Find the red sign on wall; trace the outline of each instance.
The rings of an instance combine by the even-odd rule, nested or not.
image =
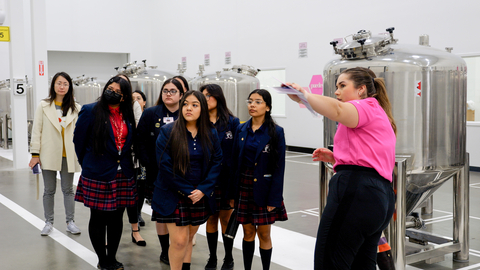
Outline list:
[[[39,76],[44,76],[44,63],[43,61],[39,61]]]

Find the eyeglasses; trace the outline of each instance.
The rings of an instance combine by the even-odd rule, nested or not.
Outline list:
[[[255,103],[256,105],[260,105],[264,103],[266,101],[258,100],[246,100],[246,104],[248,105],[252,105],[250,104]]]
[[[173,89],[174,90],[169,90],[163,89],[162,92],[164,95],[169,95],[167,94],[176,95],[178,91],[179,90],[175,90]]]
[[[209,94],[206,94],[205,97],[207,101],[213,96]]]
[[[113,89],[109,87],[108,86],[107,90],[114,92],[122,96],[123,96],[122,92],[120,91],[122,90],[116,91]]]
[[[58,82],[54,84],[58,86],[58,87],[62,87],[62,86],[66,88],[70,87],[69,86],[69,84],[68,83],[64,83]]]

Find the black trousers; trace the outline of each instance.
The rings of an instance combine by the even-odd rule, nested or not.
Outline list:
[[[346,269],[376,270],[377,245],[382,232],[387,226],[393,214],[395,205],[395,195],[390,182],[378,174],[374,169],[357,166],[341,165],[337,167],[337,172],[330,181],[326,207],[323,212],[318,230],[315,252],[315,270]]]

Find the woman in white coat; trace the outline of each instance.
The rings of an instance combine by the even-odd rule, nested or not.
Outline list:
[[[37,164],[41,165],[44,182],[44,188],[43,201],[45,220],[45,226],[40,234],[45,237],[52,232],[54,220],[54,197],[56,190],[56,179],[57,171],[60,172],[61,180],[61,186],[64,197],[64,204],[66,216],[67,227],[67,231],[73,234],[80,234],[81,232],[74,222],[74,201],[73,180],[74,172],[80,171],[80,167],[78,163],[74,148],[73,139],[73,133],[80,109],[80,105],[74,101],[72,81],[69,75],[64,72],[59,72],[53,77],[48,98],[42,100],[38,106],[35,114],[31,140],[30,152],[32,155],[29,165],[32,169]]]

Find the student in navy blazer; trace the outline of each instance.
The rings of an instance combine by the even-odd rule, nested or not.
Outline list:
[[[272,104],[270,93],[266,90],[258,89],[251,92],[247,101],[249,112],[252,118],[245,123],[238,126],[234,144],[233,163],[235,167],[237,204],[237,220],[243,226],[244,234],[242,249],[245,269],[251,269],[254,252],[254,245],[255,237],[257,234],[260,242],[260,252],[263,269],[269,269],[272,251],[272,242],[270,236],[271,225],[276,221],[283,221],[288,219],[283,201],[283,193],[285,162],[285,151],[286,147],[283,127],[277,126],[271,115]]]
[[[158,223],[166,223],[170,235],[171,245],[169,249],[169,258],[171,270],[190,269],[193,238],[200,225],[206,222],[210,214],[215,211],[214,188],[221,168],[222,152],[216,131],[209,120],[206,99],[200,91],[187,91],[180,102],[181,106],[181,112],[178,119],[174,123],[163,126],[157,139],[157,158],[160,171],[155,186],[152,207],[154,211],[153,216]]]
[[[143,113],[138,125],[137,130],[139,159],[141,163],[146,169],[146,178],[145,197],[151,200],[154,188],[154,184],[157,178],[158,172],[158,164],[156,161],[156,154],[155,147],[157,138],[160,132],[161,127],[176,120],[179,113],[179,103],[185,91],[180,81],[176,79],[172,78],[165,81],[161,88],[162,90],[158,98],[155,106],[147,109]],[[170,242],[167,228],[164,223],[156,223],[156,229],[161,248],[160,261],[168,265],[169,264],[168,251]]]
[[[224,262],[221,269],[226,270],[230,270],[234,268],[234,262],[232,253],[234,240],[224,235],[233,209],[233,193],[229,191],[233,185],[233,179],[231,176],[231,159],[236,130],[239,123],[239,119],[233,116],[232,112],[228,109],[222,88],[216,84],[207,84],[200,87],[199,91],[203,93],[207,101],[209,113],[209,119],[214,125],[218,133],[218,137],[221,142],[222,152],[223,152],[222,169],[215,188],[215,192],[217,211],[211,215],[207,222],[206,230],[207,240],[210,255],[205,270],[215,270],[217,265],[218,223],[220,219],[223,242],[225,253]]]
[[[116,76],[108,81],[98,102],[83,106],[81,110],[77,121],[73,140],[77,156],[82,169],[82,173],[77,188],[75,199],[90,208],[89,234],[92,245],[99,259],[97,269],[123,269],[123,265],[116,260],[116,256],[123,230],[123,215],[125,208],[135,206],[136,200],[136,190],[132,154],[132,145],[134,140],[135,126],[132,104],[132,93],[130,84],[123,78]],[[108,242],[107,249],[106,247],[106,238]]]

